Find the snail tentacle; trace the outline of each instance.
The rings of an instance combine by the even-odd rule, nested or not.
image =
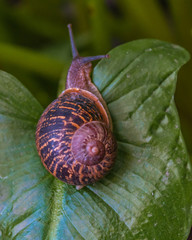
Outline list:
[[[45,110],[39,120],[36,132],[36,144],[39,155],[44,166],[51,174],[62,181],[75,186],[78,190],[89,184],[96,182],[105,176],[112,168],[116,154],[117,145],[112,132],[112,124],[109,112],[105,103],[101,95],[95,86],[91,81],[90,75],[92,68],[91,61],[108,57],[108,55],[101,55],[93,57],[80,57],[75,45],[72,32],[71,25],[69,25],[69,30],[72,48],[73,60],[67,76],[66,90],[61,93],[58,98],[51,103]]]

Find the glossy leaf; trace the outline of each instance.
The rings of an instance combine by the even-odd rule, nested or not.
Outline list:
[[[110,59],[105,59],[98,63],[93,74],[93,80],[100,90],[108,105],[114,124],[114,132],[118,142],[118,155],[115,166],[109,175],[93,186],[89,186],[79,191],[53,178],[43,167],[37,154],[35,144],[35,127],[43,108],[15,78],[8,74],[0,71],[0,145],[1,149],[0,154],[0,236],[5,239],[115,239],[138,240],[142,239],[171,240],[186,240],[191,226],[192,171],[180,129],[179,120],[173,99],[178,69],[190,58],[185,50],[177,46],[155,40],[139,40],[118,47],[110,52]]]

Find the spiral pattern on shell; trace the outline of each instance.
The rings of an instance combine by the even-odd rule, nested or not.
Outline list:
[[[78,91],[75,89],[70,89],[70,91],[66,91],[57,99],[49,105],[42,115],[37,125],[36,138],[36,143],[39,154],[44,165],[50,173],[59,179],[72,185],[87,185],[95,182],[102,178],[109,172],[113,165],[116,154],[116,143],[110,129],[107,124],[105,117],[102,113],[101,109],[95,100],[87,96],[87,91]]]

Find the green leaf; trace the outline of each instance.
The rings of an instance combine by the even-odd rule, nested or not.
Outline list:
[[[35,127],[43,108],[16,79],[8,74],[0,71],[0,149],[0,213],[0,236],[5,239],[114,239],[139,240],[143,239],[170,240],[182,240],[187,238],[192,220],[192,208],[191,204],[192,194],[192,170],[180,129],[179,121],[173,98],[178,70],[189,58],[188,52],[177,46],[155,40],[139,40],[117,47],[110,52],[110,59],[104,59],[98,63],[93,73],[93,80],[100,90],[108,105],[114,124],[114,130],[118,143],[118,154],[115,166],[111,173],[101,181],[78,191],[72,186],[67,185],[55,179],[44,169],[37,154],[35,144]]]

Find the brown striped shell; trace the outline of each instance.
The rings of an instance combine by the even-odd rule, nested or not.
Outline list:
[[[42,162],[48,171],[57,178],[69,184],[74,185],[79,189],[89,184],[96,182],[102,178],[109,172],[113,165],[116,154],[116,142],[112,133],[112,121],[106,104],[95,85],[91,81],[90,74],[92,70],[92,66],[91,61],[110,57],[107,55],[102,55],[91,57],[80,57],[75,45],[73,37],[71,25],[68,25],[72,48],[73,60],[68,72],[66,83],[66,90],[54,101],[49,105],[43,113],[37,125],[36,136],[36,144],[38,152]]]
[[[71,185],[84,186],[95,182],[101,179],[109,172],[113,165],[116,152],[116,144],[114,138],[110,129],[108,119],[104,109],[96,97],[91,93],[85,90],[81,90],[76,88],[72,88],[65,91],[54,101],[49,105],[42,115],[37,125],[36,138],[36,145],[43,164],[50,173],[59,179]]]

